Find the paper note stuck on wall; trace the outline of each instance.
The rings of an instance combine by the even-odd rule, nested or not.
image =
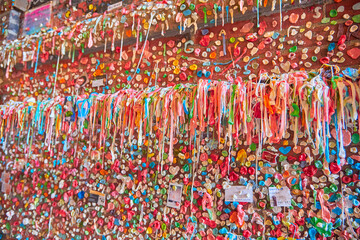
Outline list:
[[[269,187],[269,191],[270,203],[272,207],[278,206],[279,207],[290,207],[291,205],[291,201],[292,197],[290,191],[288,187],[283,187],[279,189],[275,187]]]
[[[248,188],[245,186],[230,186],[229,188],[225,190],[225,201],[230,202],[253,202],[253,191],[251,187],[249,188]]]

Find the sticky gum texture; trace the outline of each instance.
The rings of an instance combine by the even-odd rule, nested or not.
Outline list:
[[[12,192],[10,196],[2,196],[4,220],[4,229],[11,230],[13,235],[25,233],[36,238],[48,236],[48,228],[39,226],[51,226],[51,233],[65,239],[72,237],[84,239],[96,235],[93,228],[99,229],[98,234],[114,238],[118,235],[129,238],[140,235],[146,238],[167,237],[180,240],[190,234],[209,239],[224,237],[232,228],[238,234],[279,237],[294,234],[298,238],[308,238],[308,228],[321,230],[316,222],[321,221],[323,212],[328,210],[331,217],[324,234],[328,237],[341,230],[333,229],[343,226],[339,217],[344,199],[347,205],[346,216],[352,219],[352,227],[357,229],[358,210],[356,197],[358,177],[358,125],[346,121],[347,130],[342,131],[347,159],[337,159],[341,148],[333,137],[329,139],[329,160],[325,160],[322,144],[313,150],[312,145],[318,129],[321,140],[322,130],[312,127],[325,122],[325,106],[320,109],[309,123],[311,136],[306,136],[304,110],[296,114],[289,106],[293,100],[285,104],[290,113],[286,122],[280,112],[270,113],[280,105],[270,103],[269,113],[270,130],[274,135],[261,145],[258,140],[264,140],[264,133],[267,129],[260,126],[261,106],[266,107],[265,101],[259,105],[259,98],[249,92],[255,91],[256,85],[250,84],[232,86],[227,83],[214,83],[212,87],[202,80],[198,85],[180,90],[175,87],[163,91],[164,97],[160,98],[160,92],[138,93],[130,89],[121,91],[118,96],[105,95],[97,100],[94,94],[90,99],[90,112],[84,121],[75,116],[76,123],[71,121],[72,110],[63,105],[64,99],[59,98],[38,105],[28,102],[13,110],[3,123],[4,142],[3,169],[11,173]],[[238,203],[224,202],[224,190],[230,185],[248,185],[254,188],[254,203],[244,203],[244,225],[238,229]],[[270,207],[267,192],[268,186],[289,186],[293,199],[291,208]],[[184,184],[180,211],[165,207],[168,188],[171,182]],[[106,203],[105,207],[93,206],[88,199],[90,190],[106,193]],[[306,100],[309,96],[316,105],[321,103],[311,95],[311,85],[304,86]],[[294,147],[292,130],[298,120],[298,145]],[[170,156],[171,145],[169,141],[172,123],[174,127],[173,161]],[[35,124],[29,132],[36,132],[25,145],[17,143],[26,141],[32,120]],[[277,96],[274,101],[281,104],[288,99],[286,94]],[[266,86],[266,98],[279,88]],[[212,202],[204,206],[203,194],[210,194]],[[259,149],[258,178],[256,183],[256,153]],[[338,90],[327,87],[330,96],[338,94]],[[17,113],[27,108],[29,112],[18,118]],[[284,120],[286,124],[283,136],[279,127]],[[333,122],[330,126],[332,136],[336,135]],[[336,106],[337,102],[329,98],[329,106]],[[336,171],[338,160],[342,165],[341,172]],[[254,111],[248,112],[241,110],[245,105]],[[224,96],[224,102],[217,100],[215,95]],[[20,133],[16,123],[21,122],[23,127]],[[309,76],[298,77],[298,84]],[[150,95],[153,101],[145,107],[143,103],[149,101]],[[234,117],[231,113],[229,106],[234,106]],[[59,121],[61,125],[57,128],[52,124]],[[338,114],[340,124],[345,118]],[[233,128],[231,141],[228,133]],[[173,93],[173,99],[169,99],[170,95],[165,93]],[[126,108],[126,102],[130,99],[130,105]],[[19,138],[9,129],[14,129]],[[189,202],[193,195],[193,205]],[[297,231],[290,227],[293,223]],[[324,196],[319,198],[320,191]],[[309,105],[305,102],[303,108]]]
[[[247,34],[238,32],[248,21],[232,24],[226,21],[224,28],[218,15],[219,27],[206,27],[214,36],[207,47],[201,45],[205,38],[200,29],[193,34],[150,40],[138,73],[134,74],[143,46],[142,42],[133,61],[134,36],[131,44],[123,48],[129,59],[119,61],[119,38],[114,52],[109,45],[105,54],[102,39],[99,49],[92,54],[81,54],[81,41],[72,62],[71,40],[64,58],[60,61],[55,98],[53,92],[57,54],[51,54],[51,42],[39,56],[36,75],[30,61],[23,70],[19,59],[24,49],[17,49],[18,58],[12,72],[2,74],[4,93],[10,93],[13,100],[24,101],[12,110],[13,102],[8,102],[2,107],[1,116],[2,156],[1,173],[10,173],[11,194],[0,193],[1,232],[6,236],[34,239],[184,239],[235,239],[256,238],[339,239],[343,237],[358,239],[360,221],[358,196],[359,126],[355,113],[359,113],[359,83],[341,77],[342,71],[356,79],[356,72],[345,68],[349,66],[359,68],[358,59],[352,59],[346,51],[358,48],[358,39],[352,35],[348,37],[345,50],[340,51],[336,45],[334,56],[341,51],[345,60],[336,67],[322,66],[319,60],[327,55],[328,37],[333,29],[334,43],[338,41],[338,26],[344,22],[342,15],[358,15],[360,10],[352,10],[353,0],[340,3],[326,4],[325,13],[344,5],[345,11],[332,18],[339,24],[321,23],[324,12],[318,9],[319,18],[314,18],[316,6],[282,12],[284,19],[292,13],[299,14],[297,34],[280,41],[292,24],[287,20],[283,21],[283,31],[279,32],[279,13],[260,17],[260,22],[266,22],[266,32],[276,31],[281,35],[251,56],[252,49],[259,46],[266,37],[260,35],[255,42],[239,39]],[[225,190],[230,185],[246,185],[254,189],[254,203],[230,203],[224,201]],[[292,197],[291,207],[271,207],[267,191],[270,186],[289,186]],[[107,87],[91,88],[91,82],[77,92],[73,81],[84,73],[92,80],[97,75],[108,74]],[[214,65],[231,61],[231,55],[221,56],[223,37],[218,35],[223,28],[226,32],[226,47],[230,47],[235,61],[235,45],[246,52],[238,61],[238,67],[227,69],[228,65]],[[263,96],[255,83],[246,80],[258,76],[260,69],[273,73],[291,73],[283,76],[284,83],[262,82]],[[170,183],[184,184],[180,209],[166,207]],[[89,100],[92,107],[84,122],[79,117],[80,108],[74,100]],[[90,191],[96,191],[106,194],[106,206],[89,203]],[[295,59],[288,58],[289,49],[295,45],[292,41],[304,40],[304,47],[298,45]],[[154,86],[156,61],[160,59],[157,85],[165,88],[140,90],[149,85]],[[301,49],[309,48],[307,62],[311,62],[310,68],[300,64]],[[339,89],[342,81],[346,86],[342,96],[347,105],[341,113]],[[267,110],[270,127],[265,129],[262,121],[261,106]],[[194,40],[194,53],[184,53],[184,43],[190,40]],[[112,93],[120,90],[118,97],[109,95],[87,97],[92,92]],[[208,78],[215,80],[236,80],[234,85],[224,82],[207,82]],[[196,76],[201,69],[211,73],[210,77]],[[315,84],[329,90],[328,95],[314,88]],[[265,130],[270,130],[277,137],[265,138]],[[343,121],[342,140],[336,130]],[[319,53],[314,53],[316,42],[322,42]],[[294,128],[298,131],[298,144],[294,144]],[[259,31],[254,18],[251,33]],[[311,40],[303,36],[309,29],[313,34]],[[300,88],[307,78],[309,83],[300,94]],[[284,134],[279,135],[281,122],[285,123]],[[171,147],[171,123],[173,123],[173,146]],[[329,147],[329,158],[325,158],[325,146]],[[245,69],[247,57],[254,60]],[[211,62],[211,66],[202,66],[202,60]],[[169,19],[171,27],[178,26],[173,19]],[[287,63],[299,63],[298,67],[289,67]],[[216,52],[216,57],[208,59],[211,52]],[[306,72],[292,73],[304,67]],[[324,72],[321,78],[313,78],[320,72]],[[196,48],[200,48],[200,57],[195,54]],[[322,129],[330,123],[329,132]],[[277,20],[277,26],[272,27],[272,20]],[[316,40],[317,35],[322,35],[324,40]],[[131,30],[132,18],[128,16],[128,20]],[[132,88],[121,91],[126,84]],[[267,50],[273,56],[264,57]],[[204,202],[208,195],[212,203]],[[345,154],[340,153],[343,142]],[[270,62],[266,65],[262,62],[265,58]],[[64,98],[79,93],[75,98]],[[305,26],[307,22],[313,23],[309,28]],[[282,90],[289,88],[287,96]],[[173,148],[173,161],[169,152]],[[230,37],[235,37],[235,42],[230,42]],[[309,114],[307,125],[305,111]],[[154,32],[160,33],[161,25]],[[266,97],[275,101],[265,102]],[[209,55],[202,58],[203,51]],[[27,96],[43,101],[37,102]],[[349,27],[344,26],[344,35]],[[143,40],[147,31],[142,31]],[[268,162],[270,156],[275,163]],[[316,62],[310,59],[316,55]],[[131,82],[126,79],[135,76]],[[234,117],[230,111],[233,105]],[[330,222],[325,221],[328,214]]]
[[[187,28],[186,34],[174,37],[161,36],[161,20],[149,33],[149,46],[145,48],[143,60],[139,67],[138,73],[134,74],[141,54],[143,42],[140,42],[135,57],[133,49],[136,45],[136,33],[137,21],[132,32],[133,18],[127,14],[126,23],[130,25],[124,32],[123,60],[119,62],[123,24],[119,22],[119,27],[116,31],[114,51],[111,51],[111,24],[103,24],[103,19],[96,25],[96,18],[89,24],[80,25],[75,29],[71,27],[63,29],[65,40],[66,54],[62,56],[59,66],[60,70],[57,77],[57,94],[74,95],[74,80],[82,74],[87,74],[91,80],[95,75],[107,74],[110,82],[106,88],[100,89],[88,87],[84,89],[89,93],[102,90],[106,93],[114,92],[126,86],[141,88],[155,84],[155,76],[158,85],[163,86],[180,83],[196,83],[206,75],[215,80],[229,80],[241,77],[246,79],[256,77],[261,70],[276,74],[289,72],[302,69],[309,71],[321,67],[320,59],[327,56],[329,44],[334,41],[335,45],[341,35],[348,35],[345,50],[339,51],[339,45],[335,47],[331,62],[343,67],[356,67],[358,59],[352,59],[346,52],[352,49],[358,49],[358,38],[349,34],[348,27],[344,25],[345,20],[342,15],[348,14],[350,18],[359,12],[353,10],[351,0],[344,3],[326,5],[327,17],[329,10],[344,6],[345,10],[330,20],[339,22],[335,25],[320,23],[324,16],[318,5],[304,8],[291,10],[283,13],[283,30],[280,31],[279,13],[268,16],[261,16],[259,22],[267,26],[261,36],[256,25],[256,15],[248,10],[245,15],[253,19],[253,26],[244,32],[240,32],[243,26],[249,23],[241,14],[237,15],[242,21],[232,24],[230,16],[228,22],[225,16],[224,27],[219,15],[217,28],[211,21],[204,27],[201,18],[197,20],[199,30],[194,33],[194,26]],[[11,58],[11,62],[15,68],[12,72],[7,71],[10,77],[6,79],[6,71],[2,78],[4,87],[3,91],[14,96],[20,95],[20,99],[26,96],[52,96],[58,54],[63,42],[56,34],[47,34],[42,41],[38,59],[38,67],[35,75],[34,70],[36,59],[36,52],[30,62],[22,63],[22,53],[37,48],[38,41],[28,45],[15,46],[13,52],[18,58]],[[170,36],[175,35],[179,26],[173,17],[168,19],[169,25],[169,30],[163,30]],[[223,29],[226,34],[226,56],[223,52],[222,36],[218,36]],[[257,33],[257,39],[254,43],[244,39],[248,33]],[[11,87],[9,79],[16,79],[22,87],[20,89]],[[298,21],[293,25],[288,18],[292,13],[298,15]],[[289,51],[293,46],[298,46],[294,56],[289,56]],[[201,45],[205,38],[214,35],[206,46]],[[93,46],[88,48],[90,32],[92,32]],[[104,53],[104,38],[102,32],[107,36],[107,47]],[[187,41],[193,41],[194,45],[188,43],[186,46],[191,53],[185,53],[185,45]],[[307,49],[307,59],[301,59],[304,49]],[[146,29],[142,29],[142,41],[145,41]],[[267,44],[261,49],[266,39],[273,39],[271,43]],[[140,22],[149,22],[149,13]],[[232,68],[228,68],[232,59],[237,61]],[[201,29],[208,29],[207,35],[203,37]],[[308,39],[305,35],[311,30],[312,38]],[[86,34],[86,38],[79,39],[79,35]],[[11,54],[10,45],[5,56]],[[339,25],[343,25],[343,30],[339,32]],[[116,20],[120,19],[122,15],[116,15]],[[317,40],[317,36],[322,36],[323,40]],[[332,40],[328,42],[328,36],[333,36]],[[210,54],[216,54],[215,58],[210,58]],[[197,57],[196,49],[201,50]],[[295,35],[291,35],[293,31],[298,31]],[[299,45],[299,41],[304,41],[303,45]],[[320,52],[314,52],[318,46]],[[267,52],[272,56],[265,57]],[[220,45],[216,45],[216,41],[220,41]],[[230,43],[232,37],[236,40]],[[308,29],[307,22],[311,22]],[[87,55],[88,50],[93,53]],[[275,21],[277,26],[272,26]],[[107,19],[106,23],[112,22]],[[155,70],[159,71],[157,76]]]

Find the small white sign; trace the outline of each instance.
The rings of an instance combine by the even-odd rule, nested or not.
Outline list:
[[[104,86],[104,79],[96,79],[98,80],[93,80],[92,83],[92,87],[97,87]]]
[[[287,187],[283,187],[279,189],[275,187],[269,187],[269,191],[270,203],[272,207],[277,207],[275,206],[282,207],[290,207],[291,205],[291,201],[292,197],[290,191],[291,190]]]
[[[23,54],[23,61],[25,62],[32,61],[34,57],[34,51],[24,51]]]
[[[122,7],[122,1],[118,2],[114,4],[109,5],[107,10],[109,11]]]
[[[10,173],[4,172],[3,172],[1,176],[1,183],[2,181],[1,188],[1,192],[5,193],[6,194],[10,194],[11,190],[10,179]]]
[[[253,192],[252,187],[248,188],[245,186],[230,186],[229,188],[225,190],[225,201],[228,202],[253,202]]]
[[[182,196],[183,185],[180,184],[170,183],[169,186],[167,204],[167,206],[170,207],[178,209],[180,209]]]

